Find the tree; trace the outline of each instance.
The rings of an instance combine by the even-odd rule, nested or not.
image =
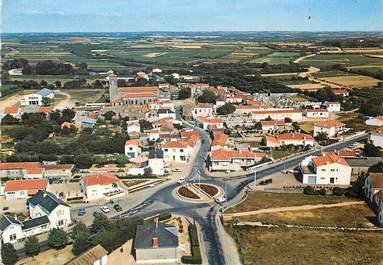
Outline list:
[[[47,86],[48,84],[48,82],[44,80],[41,80],[40,83],[41,86]]]
[[[370,167],[368,171],[371,172],[379,172],[379,173],[383,172],[383,163],[381,162],[379,162],[379,163]]]
[[[75,166],[81,169],[83,169],[90,168],[92,165],[94,161],[93,156],[90,154],[81,154],[77,156],[76,156],[74,160]]]
[[[117,114],[113,111],[108,111],[103,114],[103,115],[106,121],[107,120],[112,120],[113,116],[114,116]]]
[[[327,133],[323,132],[318,132],[315,138],[317,141],[325,141],[329,139]]]
[[[59,249],[65,246],[68,242],[67,234],[66,233],[63,229],[59,228],[53,228],[50,232],[48,236],[48,243],[50,247],[57,249]]]
[[[198,102],[203,103],[215,103],[217,98],[215,94],[211,91],[205,90],[202,95],[201,94],[198,98]]]
[[[149,121],[141,119],[140,121],[139,119],[140,128],[141,132],[145,132],[143,131],[148,130],[152,129],[152,125]]]
[[[379,149],[379,148],[370,143],[366,143],[364,147],[364,150],[365,156],[370,157],[379,157],[383,154],[382,153]]]
[[[68,122],[72,121],[76,114],[74,110],[67,108],[62,111],[62,117],[63,121],[68,121]]]
[[[61,88],[62,84],[61,81],[55,81],[55,84],[56,88]]]
[[[72,250],[73,254],[78,255],[89,248],[91,246],[90,237],[91,235],[90,231],[85,224],[81,223],[77,223],[73,228],[72,233],[73,245]]]
[[[51,99],[47,97],[43,97],[42,100],[42,104],[43,106],[47,106],[51,105],[52,100]]]
[[[1,250],[1,255],[2,261],[4,264],[5,265],[12,265],[16,263],[18,259],[17,253],[14,247],[11,243],[6,243],[2,245]]]
[[[230,103],[225,103],[225,104],[221,106],[218,108],[217,108],[216,112],[220,115],[226,115],[234,113],[236,109],[235,105]]]
[[[191,90],[188,88],[183,88],[179,90],[178,93],[178,99],[183,100],[191,97]]]
[[[1,123],[4,125],[12,125],[17,124],[19,123],[19,119],[16,118],[11,115],[7,114],[1,119]]]
[[[91,232],[93,233],[97,233],[105,229],[106,229],[110,228],[110,224],[111,225],[109,220],[105,214],[99,213],[94,217],[93,222],[91,228]]]
[[[30,236],[25,240],[24,245],[26,255],[31,256],[35,256],[39,254],[40,250],[40,246],[38,238],[35,236]]]

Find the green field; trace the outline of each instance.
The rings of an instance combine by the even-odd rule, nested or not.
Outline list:
[[[301,53],[295,52],[274,52],[268,55],[249,61],[249,63],[266,63],[264,62],[271,64],[288,64],[290,60],[299,55]]]
[[[320,55],[312,56],[300,62],[303,64],[309,64],[317,67],[333,65],[338,64],[346,66],[359,65],[371,65],[371,64],[383,67],[383,59],[375,58],[370,58],[362,55],[354,54],[318,54]]]
[[[343,71],[327,71],[323,72],[318,72],[313,75],[316,77],[328,77],[345,76],[357,76],[357,74],[355,74]]]

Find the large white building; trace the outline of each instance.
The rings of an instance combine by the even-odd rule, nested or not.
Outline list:
[[[322,120],[324,121],[320,121],[314,124],[314,137],[316,137],[319,133],[323,133],[327,134],[328,137],[333,137],[340,133],[344,132],[345,128],[345,124],[336,120]]]
[[[22,106],[37,105],[43,105],[43,98],[47,98],[52,99],[54,98],[54,92],[51,90],[44,88],[37,92],[32,94],[28,94],[24,96],[20,103]]]
[[[161,145],[161,149],[164,153],[164,161],[185,162],[187,162],[192,154],[193,148],[189,142],[180,140],[181,141],[168,141]]]
[[[322,109],[318,108],[316,109],[309,109],[305,110],[305,116],[308,118],[323,118],[327,119],[329,116],[329,111],[325,109]]]
[[[148,160],[148,165],[152,172],[150,172],[154,175],[162,175],[165,173],[164,170],[164,154],[162,150],[160,149],[153,149],[149,151]]]
[[[3,162],[5,163],[0,163],[0,173],[2,177],[13,178],[14,178],[21,179],[19,178],[28,179],[40,179],[44,177],[44,174],[45,168],[41,166],[42,165],[38,162]]]
[[[281,134],[274,136],[265,136],[264,139],[266,146],[271,148],[278,147],[284,145],[305,146],[314,146],[315,142],[312,136],[308,134],[298,133],[283,133],[285,134]]]
[[[125,144],[125,155],[130,158],[137,158],[141,153],[141,148],[139,145],[139,141],[137,140],[127,140]]]
[[[269,110],[264,110],[252,111],[252,119],[255,121],[259,121],[267,119],[278,120],[283,120],[286,118],[288,118],[295,122],[296,121],[301,121],[303,117],[302,111],[293,109],[267,109]]]
[[[265,157],[265,153],[255,152],[257,153],[247,150],[231,150],[218,149],[211,151],[209,158],[209,171],[236,171],[244,169],[255,165],[255,163],[259,162]]]
[[[46,179],[28,179],[26,180],[9,180],[5,183],[4,192],[4,196],[6,200],[17,199],[24,199],[29,197],[32,196],[38,192],[38,190],[46,190],[46,189],[48,185],[48,180]]]
[[[368,119],[365,123],[367,124],[365,125],[376,126],[383,126],[383,116],[379,116],[372,118]]]
[[[351,175],[352,169],[345,159],[339,156],[334,153],[328,153],[321,156],[312,157],[312,156],[306,158],[301,162],[300,167],[301,172],[303,177],[303,183],[313,185],[350,185]]]
[[[378,147],[383,148],[383,127],[380,127],[370,132],[368,138],[369,142],[373,144],[374,146]]]
[[[214,128],[216,129],[220,129],[224,128],[224,122],[222,119],[215,117],[211,117],[199,116],[195,118],[195,125],[205,130]]]
[[[194,119],[199,116],[208,117],[208,116],[212,116],[214,112],[214,107],[212,104],[204,103],[199,103],[201,104],[197,104],[193,109],[193,117]]]

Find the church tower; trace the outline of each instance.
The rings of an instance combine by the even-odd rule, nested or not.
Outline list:
[[[118,97],[118,91],[117,80],[117,76],[113,74],[112,74],[108,76],[109,82],[109,88],[110,102],[111,102]]]

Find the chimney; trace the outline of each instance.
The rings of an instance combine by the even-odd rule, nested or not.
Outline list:
[[[159,242],[158,237],[153,237],[152,240],[152,248],[158,248],[159,246]]]

